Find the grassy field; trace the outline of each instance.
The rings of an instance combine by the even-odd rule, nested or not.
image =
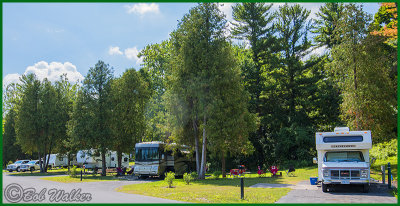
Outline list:
[[[397,182],[397,165],[398,165],[397,161],[397,157],[392,157],[386,160],[376,160],[374,164],[372,165],[371,170],[371,177],[377,180],[381,180],[382,179],[381,166],[381,165],[385,165],[386,172],[385,173],[387,176],[387,165],[389,161],[391,165],[391,171],[393,178],[393,180]],[[388,178],[386,175],[386,182]]]
[[[182,179],[176,179],[174,182],[174,188],[167,188],[167,183],[163,181],[141,184],[127,185],[117,189],[119,192],[131,193],[157,197],[195,203],[272,203],[278,200],[289,192],[290,188],[250,188],[248,187],[258,183],[291,184],[295,184],[302,180],[309,180],[309,177],[317,175],[317,167],[308,167],[310,168],[297,169],[295,173],[295,177],[288,177],[284,171],[282,176],[272,178],[270,173],[267,173],[266,178],[259,178],[257,174],[247,174],[244,179],[245,189],[245,200],[240,199],[240,178],[224,178],[216,179],[209,177],[204,180],[197,180],[188,185],[186,185]]]

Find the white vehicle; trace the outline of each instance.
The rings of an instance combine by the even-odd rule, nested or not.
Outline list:
[[[23,172],[27,171],[31,171],[32,172],[36,170],[40,170],[40,161],[38,160],[34,160],[30,161],[28,163],[24,164],[21,165],[20,170]]]
[[[338,184],[356,184],[363,185],[363,192],[369,192],[370,174],[369,149],[373,148],[372,147],[371,131],[349,131],[349,127],[338,127],[332,132],[316,132],[316,147],[318,155],[318,159],[314,158],[314,163],[318,163],[318,179],[321,183],[323,192],[327,192],[328,187]]]
[[[78,151],[76,158],[77,158],[77,164],[80,166],[85,166],[85,168],[101,168],[102,166],[102,160],[101,155],[96,156],[94,153],[94,150],[80,150],[82,151]],[[108,151],[106,155],[106,167],[108,168],[112,167],[110,168],[118,167],[117,151]],[[129,165],[129,155],[124,153],[123,153],[121,165],[123,167],[128,167]]]
[[[7,170],[10,172],[16,171],[18,172],[20,171],[20,167],[21,165],[29,162],[31,160],[19,160],[14,163],[7,166]]]
[[[68,166],[68,159],[66,155],[52,154],[50,154],[49,159],[49,163],[48,165],[53,168],[57,167],[61,167]]]

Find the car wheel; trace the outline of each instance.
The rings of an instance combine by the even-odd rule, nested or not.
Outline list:
[[[17,167],[16,171],[19,172],[20,172],[20,167]]]
[[[8,170],[9,172],[13,172],[13,170]]]
[[[322,191],[325,192],[327,192],[327,189],[328,185],[323,183],[321,183],[322,187]]]
[[[33,167],[31,167],[30,170],[32,172],[36,169]]]

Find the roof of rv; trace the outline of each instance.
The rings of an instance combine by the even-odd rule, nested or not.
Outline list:
[[[135,147],[159,147],[159,145],[163,145],[166,144],[160,141],[153,141],[151,142],[146,142],[136,143]]]

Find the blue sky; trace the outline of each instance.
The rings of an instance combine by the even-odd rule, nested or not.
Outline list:
[[[169,38],[169,33],[176,29],[178,21],[196,4],[189,3],[69,3],[3,3],[3,85],[13,82],[17,82],[20,74],[35,73],[40,78],[48,77],[51,81],[57,79],[62,73],[66,73],[71,81],[82,80],[89,68],[94,66],[98,60],[102,60],[114,68],[114,75],[119,76],[128,68],[140,68],[141,60],[136,57],[137,53],[147,45],[161,42]],[[379,9],[379,3],[364,4],[364,10],[374,15]],[[311,18],[322,4],[302,3],[303,6],[312,11]],[[228,20],[231,20],[231,4],[225,2],[221,9],[227,16]],[[277,3],[273,8],[277,8],[281,3]]]

